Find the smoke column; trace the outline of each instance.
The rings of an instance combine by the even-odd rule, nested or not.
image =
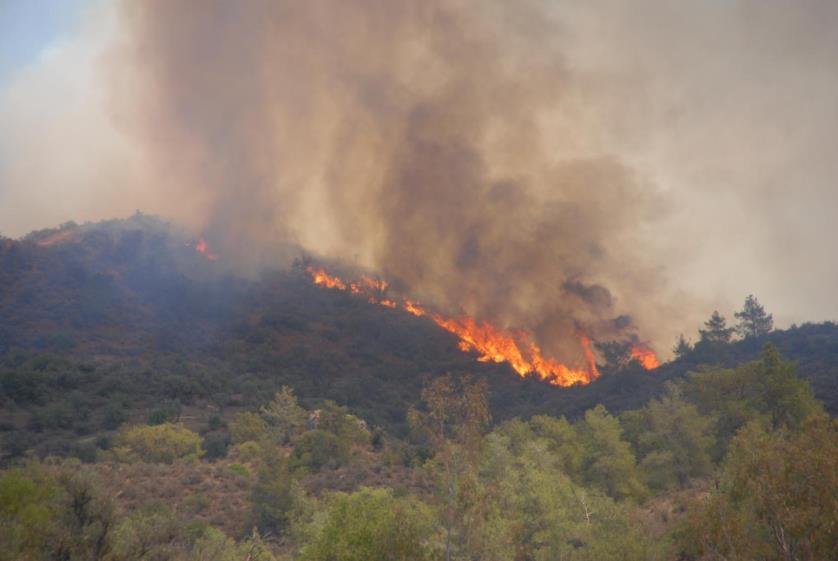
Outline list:
[[[360,0],[285,2],[254,0],[240,3],[212,2],[127,2],[124,7],[130,33],[115,77],[134,91],[120,91],[119,100],[130,99],[127,121],[149,150],[166,183],[220,242],[240,249],[288,236],[323,255],[357,259],[423,300],[445,309],[532,330],[551,351],[566,355],[579,352],[574,333],[581,328],[595,338],[616,336],[645,314],[629,308],[653,284],[636,231],[659,210],[653,189],[616,160],[563,155],[549,141],[570,78],[559,49],[562,30],[540,3],[437,0],[419,3]]]
[[[0,90],[0,231],[9,236],[62,222],[130,215],[136,208],[185,221],[222,254],[274,264],[283,258],[275,246],[295,242],[315,254],[368,267],[393,281],[394,288],[447,314],[465,313],[501,326],[531,329],[545,350],[570,363],[579,358],[575,330],[581,327],[598,340],[639,335],[665,353],[678,332],[691,333],[715,307],[730,317],[746,293],[756,293],[781,323],[838,318],[838,261],[831,258],[838,198],[838,161],[830,151],[838,143],[836,3],[823,0],[678,3],[656,0],[587,2],[440,0],[413,3],[365,0],[272,1],[92,0],[80,28]]]

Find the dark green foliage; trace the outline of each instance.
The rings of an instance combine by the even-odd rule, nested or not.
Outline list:
[[[205,458],[208,460],[215,460],[226,457],[227,455],[231,440],[228,433],[219,431],[215,431],[204,434],[203,438],[203,448],[205,451]]]
[[[148,416],[147,421],[149,425],[157,425],[169,422],[179,422],[182,410],[181,402],[177,399],[164,400],[159,406],[154,408]]]
[[[689,340],[686,339],[683,334],[680,334],[676,343],[672,350],[676,358],[680,358],[685,356],[689,354],[693,349],[693,347]]]
[[[739,321],[736,326],[736,331],[744,339],[763,337],[773,330],[773,316],[765,312],[764,308],[753,295],[749,295],[746,299],[742,310],[734,314]]]
[[[213,415],[208,418],[207,424],[207,428],[211,431],[217,431],[225,427],[225,424],[221,417],[217,415]]]
[[[838,548],[838,532],[835,519],[838,505],[838,422],[823,415],[815,415],[807,420],[798,431],[772,431],[756,420],[741,429],[732,443],[725,464],[720,488],[706,502],[693,505],[692,511],[680,530],[678,542],[684,559],[701,559],[710,554],[713,558],[786,560],[791,559],[819,560],[833,558]]]
[[[435,549],[433,544],[434,522],[430,509],[413,497],[395,497],[391,491],[384,489],[365,489],[350,494],[339,493],[330,498],[322,515],[304,529],[307,544],[301,549],[299,560],[308,561],[419,561],[432,558]]]
[[[679,388],[669,385],[667,394],[658,399],[653,399],[643,409],[626,412],[622,418],[628,440],[633,444],[640,457],[640,471],[644,474],[646,481],[653,489],[660,490],[676,487],[685,487],[691,479],[707,475],[711,472],[710,450],[714,443],[713,419],[701,415],[694,405],[683,400]]]
[[[699,330],[701,338],[701,342],[715,344],[730,342],[732,336],[736,328],[727,327],[725,318],[717,311],[714,311],[710,318],[705,323],[705,328]]]
[[[71,467],[62,469],[31,462],[22,469],[12,469],[0,475],[0,528],[3,538],[0,550],[0,560],[38,559],[97,560],[106,559],[109,554],[114,523],[113,507],[109,499],[101,493],[96,480],[91,473]]]
[[[646,493],[645,487],[641,481],[634,456],[629,445],[622,437],[622,428],[618,419],[610,415],[603,406],[598,406],[587,412],[578,429],[582,451],[581,464],[581,472],[585,483],[600,490],[615,499],[642,498]]]
[[[253,454],[211,465],[195,461],[166,466],[99,464],[92,466],[28,463],[25,468],[0,472],[0,529],[9,544],[0,559],[153,559],[273,561],[272,547],[298,559],[480,559],[484,561],[563,559],[571,561],[697,559],[717,553],[732,559],[823,559],[836,547],[831,515],[838,503],[834,467],[838,444],[835,421],[823,416],[791,365],[781,360],[776,350],[767,346],[760,360],[735,369],[700,373],[681,385],[668,385],[665,395],[617,418],[599,405],[575,422],[543,415],[506,421],[488,434],[487,384],[480,380],[443,376],[431,381],[422,392],[424,403],[409,413],[420,444],[431,456],[411,469],[400,468],[399,489],[355,487],[349,494],[312,491],[314,481],[341,485],[358,470],[383,474],[405,443],[382,435],[378,453],[364,423],[344,407],[328,402],[312,412],[285,406],[271,409],[308,419],[285,448],[273,426],[263,420],[264,410],[240,412],[230,428]],[[110,456],[158,461],[191,455],[197,435],[177,424],[126,427],[116,436]],[[198,518],[215,509],[210,490],[220,481],[250,490],[248,528],[257,527],[271,542],[255,534],[237,543]],[[110,501],[123,493],[136,494],[143,487],[136,477],[154,467],[198,485],[177,504],[152,504],[117,512]],[[658,505],[682,501],[669,488],[690,489],[713,473],[720,480],[716,489],[672,523],[648,517]],[[708,456],[715,415],[738,409],[747,413],[735,436],[717,433],[728,452],[718,469]],[[219,457],[229,435],[223,430],[204,434],[204,445]],[[126,474],[115,482],[119,493],[105,492],[93,469],[105,474]],[[715,394],[709,393],[699,376],[712,376]],[[410,487],[400,482],[427,480],[425,485]],[[640,505],[650,495],[643,478],[657,495]],[[327,463],[345,452],[339,466]],[[162,479],[151,484],[173,485]]]
[[[610,341],[595,344],[596,348],[604,358],[605,362],[602,366],[605,370],[613,372],[625,368],[632,361],[631,352],[631,342]]]
[[[165,400],[178,400],[183,410],[207,416],[231,406],[253,409],[270,402],[283,386],[292,387],[301,404],[315,410],[328,399],[349,407],[372,425],[403,437],[409,432],[404,412],[418,401],[424,380],[446,371],[458,376],[468,372],[488,381],[494,418],[500,420],[542,413],[576,419],[600,402],[613,412],[636,408],[663,391],[665,382],[707,365],[735,366],[758,355],[761,340],[749,339],[731,344],[699,342],[695,349],[651,373],[631,364],[606,371],[612,374],[589,386],[563,389],[532,379],[520,379],[506,364],[480,363],[458,349],[456,338],[440,329],[430,320],[371,305],[350,295],[315,287],[301,268],[265,274],[256,281],[230,276],[219,262],[209,262],[185,244],[190,240],[158,219],[140,215],[127,220],[72,227],[65,242],[48,247],[36,244],[42,237],[0,244],[0,409],[9,415],[0,419],[5,460],[30,448],[40,455],[66,451],[78,440],[117,429],[123,422],[158,422],[178,418],[160,407]],[[838,397],[838,327],[827,323],[771,332],[763,338],[774,343],[784,355],[800,361],[800,373],[811,380],[816,394],[834,412]],[[74,340],[74,347],[49,342],[64,337]],[[625,363],[625,348],[608,362]]]
[[[697,405],[700,412],[716,419],[716,433],[719,444],[715,454],[718,459],[724,451],[724,445],[740,428],[750,421],[759,418],[765,419],[773,428],[798,428],[805,418],[821,410],[821,405],[813,396],[809,383],[797,377],[795,364],[781,360],[776,348],[767,344],[760,359],[731,370],[716,370],[691,374],[682,386],[685,397]]]
[[[264,532],[281,533],[289,526],[291,513],[295,506],[294,481],[289,468],[289,462],[278,448],[267,448],[264,452],[257,475],[257,481],[253,489],[252,498],[252,520],[254,525]]]
[[[291,460],[291,464],[294,469],[301,469],[309,471],[317,471],[324,468],[336,468],[348,462],[349,458],[349,442],[326,430],[314,429],[304,433],[296,440]]]

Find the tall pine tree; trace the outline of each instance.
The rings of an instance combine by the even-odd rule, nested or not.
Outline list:
[[[748,295],[746,299],[742,310],[734,314],[739,321],[736,326],[736,330],[739,335],[745,339],[761,337],[769,333],[773,328],[773,316],[766,313],[764,308],[753,295]]]
[[[699,329],[701,341],[713,343],[726,343],[730,342],[733,333],[735,329],[726,325],[726,320],[718,311],[714,311],[709,320],[705,322],[705,329]]]

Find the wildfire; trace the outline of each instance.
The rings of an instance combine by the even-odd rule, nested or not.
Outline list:
[[[217,255],[211,252],[207,243],[202,237],[194,246],[195,250],[203,255],[207,259],[211,261],[215,261],[219,258]]]
[[[589,340],[582,334],[577,335],[586,357],[586,368],[571,368],[552,358],[545,357],[538,345],[531,341],[528,333],[518,330],[502,330],[493,326],[487,322],[479,322],[469,317],[447,319],[437,314],[431,314],[431,318],[440,326],[460,338],[460,349],[466,352],[473,351],[479,353],[478,361],[507,362],[521,376],[535,374],[541,379],[560,386],[570,386],[576,384],[586,384],[599,377]]]
[[[585,358],[585,365],[577,368],[568,367],[551,357],[545,357],[541,349],[525,331],[500,329],[485,321],[479,321],[471,317],[447,318],[437,313],[429,311],[416,302],[408,299],[397,300],[384,296],[389,284],[385,281],[364,276],[360,282],[347,281],[329,274],[322,268],[307,267],[307,271],[317,285],[366,296],[369,303],[400,309],[419,317],[427,316],[444,329],[460,337],[459,348],[465,352],[474,352],[478,354],[478,360],[484,362],[508,363],[521,377],[533,375],[554,385],[565,386],[589,383],[600,376],[590,339],[580,331],[577,336]],[[632,356],[638,359],[645,368],[650,369],[658,367],[660,363],[652,350],[645,347],[633,347]]]
[[[647,370],[651,370],[660,367],[660,362],[654,351],[647,347],[642,345],[641,345],[631,347],[631,357],[636,360]]]

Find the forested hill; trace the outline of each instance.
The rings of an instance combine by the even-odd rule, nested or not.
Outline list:
[[[600,402],[613,412],[639,407],[663,390],[664,382],[709,365],[731,367],[756,357],[767,340],[775,344],[785,358],[798,361],[800,374],[811,381],[816,394],[833,413],[838,402],[838,326],[830,323],[803,326],[732,344],[699,345],[676,361],[649,373],[635,364],[603,365],[604,378],[588,386],[565,389],[517,376],[507,365],[480,363],[458,349],[456,338],[429,321],[314,286],[301,267],[265,273],[255,279],[235,275],[221,259],[210,259],[196,249],[198,241],[156,218],[138,214],[129,219],[80,226],[72,224],[31,234],[22,240],[0,239],[0,395],[6,457],[34,448],[41,453],[62,452],[130,420],[144,421],[149,415],[166,415],[169,408],[184,412],[196,423],[268,402],[281,385],[293,386],[304,405],[314,407],[328,399],[347,405],[372,424],[402,435],[406,430],[405,411],[419,400],[422,385],[442,373],[471,374],[488,380],[493,414],[496,420],[544,413],[576,418]]]

